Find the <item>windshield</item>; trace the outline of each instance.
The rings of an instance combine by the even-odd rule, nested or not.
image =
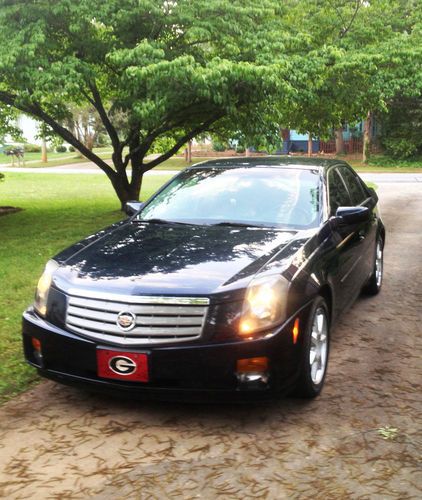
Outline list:
[[[317,170],[262,167],[202,168],[198,167],[181,173],[162,191],[149,202],[138,216],[138,220],[147,220],[151,219],[200,224],[210,224],[227,223],[277,227],[312,228],[319,224],[319,176]]]

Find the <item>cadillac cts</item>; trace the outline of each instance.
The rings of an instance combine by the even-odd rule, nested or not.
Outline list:
[[[331,327],[341,311],[350,306],[362,290],[374,295],[381,289],[385,230],[377,210],[377,196],[346,163],[335,160],[269,157],[265,158],[212,161],[188,168],[175,177],[145,203],[131,202],[127,204],[128,218],[64,250],[48,262],[37,288],[35,302],[23,315],[23,342],[26,360],[42,375],[57,381],[100,389],[144,394],[165,399],[213,395],[265,397],[280,393],[294,392],[303,397],[315,397],[321,391],[327,371]]]

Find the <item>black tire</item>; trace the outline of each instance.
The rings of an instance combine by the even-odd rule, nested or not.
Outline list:
[[[306,328],[302,333],[303,337],[303,341],[301,357],[301,365],[299,378],[294,393],[295,396],[305,398],[314,398],[321,392],[325,379],[328,363],[330,334],[329,313],[327,305],[325,301],[322,297],[318,296],[315,300],[312,306]],[[325,347],[323,348],[324,342],[321,337],[319,341],[315,337],[319,334],[314,328],[321,330],[321,335],[325,334]],[[318,371],[318,361],[315,355],[318,350],[317,345],[318,341],[320,348],[320,368]],[[322,329],[318,327],[318,323],[322,319],[323,323]]]
[[[380,236],[377,240],[374,262],[373,267],[373,271],[368,281],[363,288],[362,291],[365,295],[374,295],[378,294],[381,289],[383,278],[383,242]]]

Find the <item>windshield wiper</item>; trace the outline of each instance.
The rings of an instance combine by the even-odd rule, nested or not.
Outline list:
[[[159,218],[153,218],[149,219],[137,219],[137,222],[145,223],[158,224],[170,224],[187,225],[191,225],[190,223],[184,222],[173,221]]]
[[[213,224],[210,225],[215,226],[226,226],[245,227],[255,227],[262,228],[267,226],[255,224],[239,222],[223,221],[224,222],[220,222]]]

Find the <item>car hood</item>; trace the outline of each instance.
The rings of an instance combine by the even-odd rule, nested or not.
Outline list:
[[[53,279],[56,286],[66,291],[73,288],[110,293],[122,293],[134,295],[150,294],[181,295],[207,295],[239,286],[238,282],[250,278],[274,255],[288,244],[295,236],[295,232],[274,229],[225,226],[206,226],[128,222],[103,233],[81,249],[81,245],[75,247],[76,252],[65,260]]]

